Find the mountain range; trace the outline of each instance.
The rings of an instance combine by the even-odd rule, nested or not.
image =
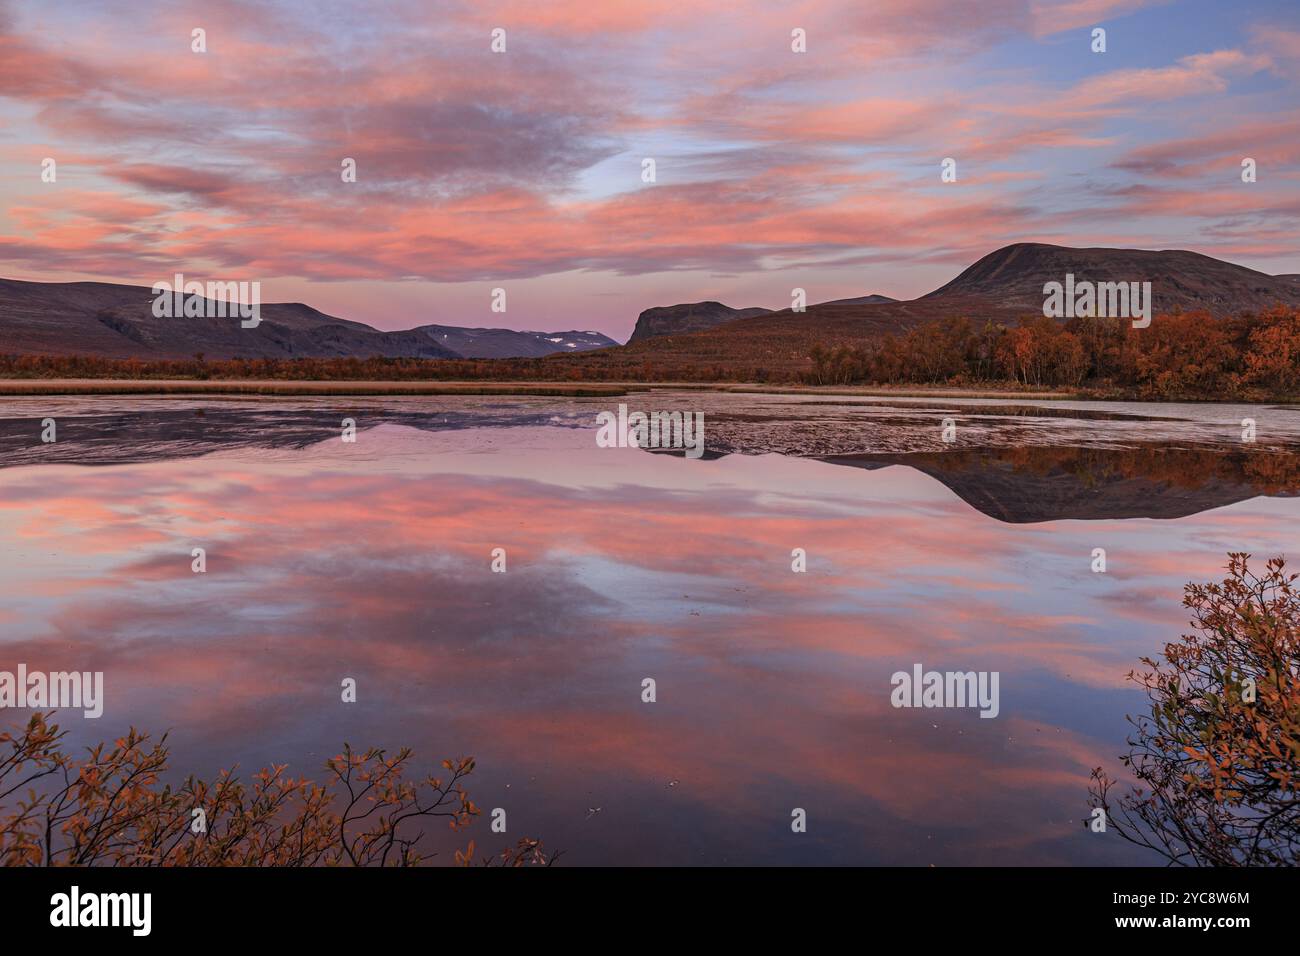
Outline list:
[[[1074,275],[1077,282],[1151,282],[1154,313],[1199,309],[1218,317],[1258,311],[1277,305],[1300,306],[1300,275],[1274,276],[1190,251],[1066,247],[1039,243],[1016,243],[984,256],[943,286],[916,299],[902,301],[876,294],[812,304],[802,311],[731,307],[713,300],[644,310],[626,346],[600,333],[588,331],[535,332],[433,325],[392,332],[331,316],[298,302],[261,305],[261,325],[245,330],[236,319],[156,318],[152,313],[153,293],[149,288],[100,282],[44,283],[0,279],[0,354],[75,354],[117,358],[188,358],[200,352],[211,358],[292,358],[297,357],[546,358],[561,376],[573,361],[609,368],[650,366],[667,376],[705,365],[725,365],[739,355],[772,370],[802,365],[814,344],[857,341],[951,316],[1010,323],[1025,315],[1041,314],[1044,285]]]
[[[1162,251],[1098,248],[1073,248],[1037,243],[1017,243],[985,255],[945,285],[919,298],[903,301],[837,300],[810,305],[801,313],[789,309],[727,319],[712,327],[690,332],[652,335],[630,341],[621,349],[605,349],[578,358],[606,379],[651,368],[659,381],[692,380],[699,369],[738,369],[747,376],[758,368],[778,379],[788,379],[806,368],[810,351],[818,345],[857,344],[938,320],[957,317],[1013,325],[1023,316],[1042,315],[1045,283],[1063,283],[1067,274],[1092,282],[1152,282],[1153,314],[1203,309],[1215,318],[1260,311],[1275,305],[1300,306],[1300,284],[1293,275],[1273,276],[1208,256],[1181,250]],[[578,359],[556,358],[550,360],[567,364]]]
[[[518,331],[499,328],[471,328],[437,325],[426,325],[417,329],[438,344],[464,358],[540,357],[556,353],[577,352],[619,345],[614,339],[594,331],[573,331],[551,332]]]
[[[146,287],[96,282],[46,283],[0,279],[0,354],[75,354],[114,358],[188,358],[199,352],[212,359],[241,358],[349,357],[492,358],[534,356],[612,346],[618,343],[599,333],[587,331],[539,332],[427,325],[400,331],[382,331],[362,323],[330,316],[302,303],[261,304],[259,325],[244,329],[235,318],[158,318],[153,313],[154,293]]]

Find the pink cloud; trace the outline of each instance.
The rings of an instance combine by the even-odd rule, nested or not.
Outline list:
[[[415,3],[397,5],[391,19],[357,16],[343,30],[304,20],[288,7],[221,3],[206,9],[209,54],[188,52],[192,13],[159,7],[160,29],[142,36],[129,19],[68,35],[30,30],[18,13],[0,21],[0,94],[23,118],[0,145],[0,159],[29,164],[54,154],[64,174],[55,189],[15,180],[0,202],[11,228],[0,240],[0,258],[30,275],[71,273],[142,282],[179,268],[336,282],[417,278],[443,283],[554,276],[579,289],[588,274],[700,273],[745,276],[786,268],[850,272],[858,262],[960,261],[1001,241],[1108,234],[1114,223],[1105,206],[1089,220],[1092,187],[1066,189],[1057,168],[1095,159],[1106,175],[1140,187],[1148,176],[1214,177],[1228,157],[1226,133],[1195,135],[1193,124],[1240,80],[1257,78],[1287,55],[1287,31],[1252,32],[1250,48],[1189,53],[1164,66],[1101,72],[1061,90],[1048,75],[972,67],[968,58],[1012,41],[1031,44],[1034,26],[1121,15],[1148,5],[1092,0],[1032,8],[1022,0],[858,4],[809,0],[787,8],[740,2],[703,12],[662,4],[458,4],[433,11]],[[1294,138],[1261,107],[1253,126],[1238,124],[1280,180],[1296,165]],[[1145,143],[1122,126],[1153,103],[1170,104],[1164,118],[1175,132]],[[961,182],[938,191],[938,160],[958,157]],[[509,55],[490,54],[487,31],[499,23],[510,31]],[[660,176],[652,187],[638,180],[642,156],[656,157]],[[1215,236],[1229,247],[1253,248],[1222,221]],[[1206,218],[1169,200],[1170,224]],[[809,53],[790,52],[790,29],[808,30]],[[342,158],[356,159],[358,182],[340,182]],[[1199,162],[1177,156],[1182,147],[1204,154]],[[1234,199],[1210,207],[1232,216]]]

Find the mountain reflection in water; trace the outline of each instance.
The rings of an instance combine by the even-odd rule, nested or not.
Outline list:
[[[948,402],[927,407],[914,401],[772,403],[771,397],[657,393],[644,401],[658,408],[705,407],[707,456],[776,453],[871,469],[897,464],[916,469],[943,483],[969,505],[998,520],[1019,523],[1072,519],[1181,517],[1262,495],[1292,496],[1300,486],[1300,410],[1269,407],[1288,427],[1251,444],[1239,440],[1233,411],[1220,415],[1212,428],[1167,414],[1162,406],[1143,406],[1145,415],[1091,408],[994,404],[958,406]],[[12,402],[0,421],[0,468],[39,463],[98,465],[168,460],[234,449],[303,449],[339,436],[342,418],[352,418],[362,430],[384,424],[437,432],[546,425],[574,429],[593,429],[595,416],[610,400],[428,398],[423,399],[268,401],[119,400],[120,409],[106,413],[88,410],[104,400],[69,400],[77,412],[60,420],[49,400]],[[40,444],[38,420],[21,415],[19,405],[31,405],[33,416],[59,420],[59,442]],[[951,416],[958,424],[960,440],[946,446],[939,437],[940,422]],[[1099,422],[1145,425],[1108,432],[1087,426]],[[1064,417],[1076,430],[1034,426]]]

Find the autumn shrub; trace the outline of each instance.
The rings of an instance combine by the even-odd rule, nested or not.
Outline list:
[[[1290,395],[1300,391],[1300,310],[1278,309],[1266,314],[1260,324],[1249,332],[1245,354],[1243,379],[1246,385],[1259,387],[1272,393]]]
[[[1093,771],[1092,806],[1104,809],[1108,825],[1129,841],[1152,850],[1173,865],[1276,866],[1300,863],[1300,597],[1281,557],[1268,561],[1262,575],[1250,571],[1247,554],[1230,554],[1227,577],[1221,583],[1187,584],[1183,605],[1193,611],[1192,632],[1165,647],[1161,660],[1143,658],[1146,670],[1129,674],[1148,694],[1149,713],[1129,718],[1135,729],[1122,760],[1136,782],[1123,786],[1099,768]]]
[[[170,757],[165,735],[156,742],[133,728],[110,746],[101,743],[75,759],[61,748],[66,733],[39,711],[20,730],[0,733],[0,863],[11,866],[414,866],[427,859],[421,852],[424,826],[439,820],[454,830],[464,830],[481,813],[462,786],[475,767],[473,758],[442,761],[443,775],[406,780],[412,754],[408,748],[392,754],[378,748],[359,752],[344,744],[343,752],[327,761],[323,783],[288,775],[284,764],[261,770],[246,784],[226,770],[209,783],[190,775],[178,786],[161,783]],[[544,854],[539,840],[525,839],[495,855],[476,858],[474,842],[455,852],[456,863],[517,866],[552,863],[557,856]]]

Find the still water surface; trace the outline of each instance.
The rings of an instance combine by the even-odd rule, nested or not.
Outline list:
[[[480,807],[507,809],[510,838],[538,836],[568,864],[1158,864],[1114,837],[1086,831],[1088,772],[1099,765],[1118,775],[1129,714],[1144,704],[1124,675],[1183,631],[1182,585],[1219,577],[1228,552],[1295,553],[1300,411],[1283,407],[842,400],[663,392],[626,398],[631,407],[704,409],[709,455],[703,459],[595,446],[595,416],[607,400],[464,398],[290,400],[32,399],[0,405],[0,669],[104,670],[107,704],[99,721],[63,715],[76,745],[115,737],[131,725],[170,733],[176,770],[207,775],[237,763],[246,773],[274,761],[311,776],[342,744],[413,747],[424,764],[467,753],[479,759],[468,789]],[[890,707],[890,675],[919,663],[927,669],[1000,672],[1000,715]],[[40,444],[40,420],[59,421],[59,442]],[[958,444],[939,441],[941,418],[956,418]],[[342,416],[357,418],[356,443],[338,439]],[[358,703],[340,702],[342,678],[358,680]],[[499,842],[481,822],[470,833],[485,850]],[[791,833],[791,809],[807,810],[808,833]],[[191,573],[192,548],[207,549],[207,573]],[[1257,419],[1257,443],[1241,443],[1241,420]],[[506,548],[508,572],[491,573],[492,549]],[[793,548],[807,551],[807,573],[791,573]],[[643,678],[657,681],[657,703],[641,702]],[[1107,573],[1092,572],[1094,548],[1106,549]]]

